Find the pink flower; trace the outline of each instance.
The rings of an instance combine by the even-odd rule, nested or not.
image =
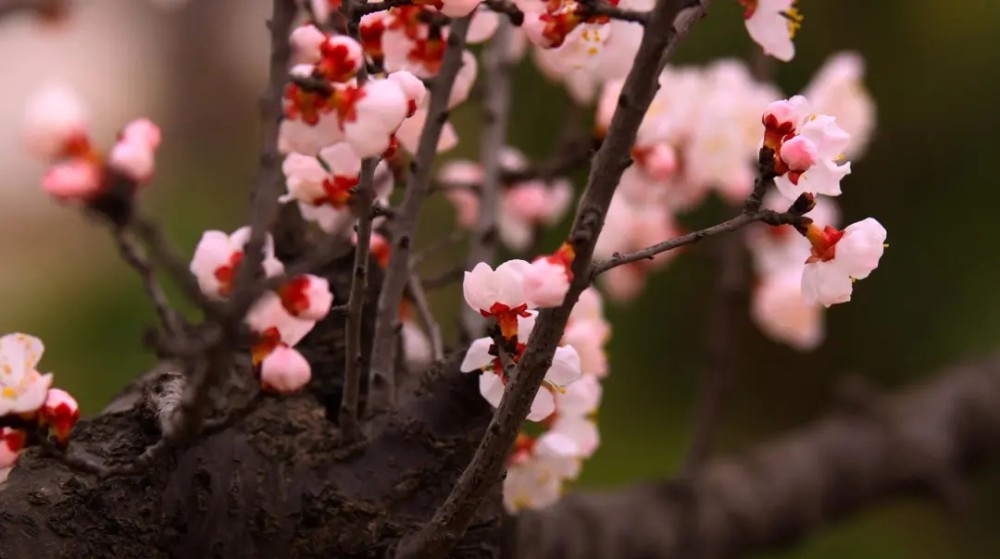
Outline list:
[[[840,182],[851,170],[850,163],[839,164],[849,141],[849,135],[838,126],[833,117],[825,115],[815,115],[798,129],[797,135],[783,142],[779,151],[780,158],[788,167],[788,171],[775,179],[776,186],[783,195],[792,200],[804,193],[810,193],[837,196],[841,194]]]
[[[35,369],[45,349],[41,339],[24,334],[16,333],[0,337],[0,417],[11,414],[28,414],[36,412],[45,402],[52,380],[52,374],[42,375]]]
[[[277,294],[268,291],[252,306],[244,320],[249,329],[259,337],[254,347],[255,361],[258,365],[275,347],[283,344],[294,348],[314,327],[316,321],[299,318],[290,314]]]
[[[250,227],[242,227],[229,236],[221,231],[206,231],[202,236],[197,246],[189,269],[197,280],[201,289],[206,296],[217,299],[222,299],[229,296],[233,290],[236,271],[244,256],[243,248],[249,239],[251,232]],[[262,265],[267,276],[271,277],[283,273],[283,265],[274,257],[273,242],[268,235],[264,248],[265,256]]]
[[[73,427],[79,419],[79,406],[76,400],[66,391],[56,388],[50,388],[43,406],[40,412],[40,423],[50,426],[57,441],[65,446]]]
[[[763,333],[775,340],[789,345],[802,351],[808,351],[814,349],[823,341],[824,333],[823,310],[819,305],[807,303],[803,300],[801,288],[802,282],[802,268],[795,267],[786,269],[764,276],[754,290],[751,303],[751,316]]]
[[[87,202],[100,193],[102,188],[103,174],[101,168],[90,160],[83,158],[75,158],[52,166],[42,179],[42,190],[62,201],[70,201]]]
[[[87,129],[89,125],[89,117],[88,112],[80,98],[72,91],[61,86],[49,86],[34,96],[26,109],[23,127],[24,141],[29,151],[34,155],[41,158],[50,159],[76,154],[77,148],[82,144],[87,145]]]
[[[340,127],[340,122],[336,114],[332,113],[320,114],[317,124],[308,124],[301,120],[292,118],[285,118],[281,123],[279,130],[279,150],[283,153],[297,153],[315,156],[324,148],[343,140],[344,135]]]
[[[397,71],[388,75],[388,79],[398,84],[406,97],[408,101],[407,117],[412,117],[423,103],[427,92],[426,87],[422,81],[412,73],[407,71]]]
[[[792,40],[801,25],[803,18],[794,7],[796,0],[739,0],[746,7],[744,15],[746,28],[752,39],[761,46],[765,53],[783,61],[789,61],[794,57],[795,48]]]
[[[315,205],[328,204],[337,208],[344,208],[351,198],[351,189],[358,185],[362,160],[347,142],[339,142],[325,147],[319,151],[318,156],[307,156],[292,152],[286,157],[282,167],[285,175],[288,194],[282,197],[281,201],[295,200]]]
[[[281,287],[277,291],[284,307],[291,315],[304,320],[318,321],[324,318],[329,312],[332,307],[334,297],[330,289],[328,280],[317,276],[306,274],[293,279]]]
[[[303,388],[309,381],[311,377],[311,366],[299,351],[283,345],[279,345],[261,362],[261,384],[264,389],[281,394],[288,394],[296,392]]]
[[[760,275],[767,275],[791,268],[801,269],[811,253],[811,243],[790,225],[774,227],[761,224],[750,229],[747,236],[747,244],[753,256],[755,270]],[[815,208],[807,214],[815,222],[836,227],[840,222],[840,213],[836,202],[832,197],[817,196]],[[773,190],[764,197],[763,208],[782,212],[788,209],[790,202],[777,192]]]
[[[872,217],[851,225],[841,232],[828,226],[824,231],[814,225],[810,225],[808,237],[813,246],[813,255],[807,263],[802,276],[801,291],[807,304],[821,304],[827,307],[836,304],[850,301],[855,280],[865,279],[877,267],[884,250],[887,233],[884,227]]]
[[[510,513],[515,513],[523,509],[537,509],[550,506],[560,499],[564,482],[577,477],[579,473],[580,453],[579,448],[573,440],[563,434],[550,431],[535,439],[522,434],[519,438],[519,445],[524,447],[511,458],[503,484],[503,495],[505,507]]]
[[[391,135],[396,132],[408,113],[409,107],[409,99],[397,81],[385,79],[366,81],[353,108],[341,122],[345,138],[360,157],[365,158],[379,155],[389,147]]]

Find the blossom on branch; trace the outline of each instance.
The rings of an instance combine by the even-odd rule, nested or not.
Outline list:
[[[808,101],[803,96],[795,96],[790,99],[771,103],[765,112],[762,120],[765,127],[764,145],[774,150],[776,179],[775,183],[779,191],[788,199],[794,200],[804,193],[809,193],[836,196],[841,194],[840,182],[851,170],[850,163],[840,163],[851,137],[837,125],[835,117],[814,113]]]
[[[37,371],[36,367],[44,351],[44,346],[41,340],[32,336],[18,333],[0,337],[0,417],[11,414],[32,414],[44,405],[52,379],[52,374],[42,374]]]
[[[526,317],[529,305],[524,283],[524,276],[530,264],[523,260],[510,260],[499,265],[495,270],[486,263],[478,263],[471,271],[464,273],[463,294],[468,305],[483,316],[495,318],[504,338],[513,339],[519,335],[519,317]]]
[[[57,442],[63,446],[67,443],[71,431],[79,418],[79,406],[76,400],[66,391],[56,388],[50,388],[43,406],[39,414],[39,424],[50,426]]]
[[[823,230],[814,224],[809,225],[807,237],[812,245],[812,252],[802,276],[802,294],[807,303],[829,306],[850,301],[854,281],[866,278],[876,268],[884,251],[887,232],[879,222],[871,217],[840,230],[827,226]]]
[[[311,377],[311,368],[307,360],[294,348],[314,327],[316,321],[297,318],[288,312],[281,298],[272,292],[266,292],[252,307],[245,318],[245,322],[254,336],[251,352],[253,366],[258,369],[262,388],[274,392],[285,394],[297,391],[306,385]]]

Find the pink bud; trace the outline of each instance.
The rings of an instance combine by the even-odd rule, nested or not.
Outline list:
[[[66,154],[70,145],[80,137],[85,137],[89,119],[86,108],[74,91],[56,86],[52,86],[42,91],[33,98],[26,109],[24,123],[24,139],[28,149],[36,156],[44,158],[54,158]]]
[[[146,146],[149,150],[154,151],[158,149],[161,141],[161,132],[159,127],[149,119],[145,118],[141,118],[132,121],[124,127],[120,135],[120,141],[123,140]]]
[[[289,38],[290,45],[292,46],[294,54],[294,63],[298,64],[305,63],[311,64],[319,61],[321,56],[320,51],[320,46],[327,40],[327,35],[313,25],[304,25],[293,30]]]
[[[10,468],[15,464],[25,441],[26,436],[24,432],[10,428],[4,427],[0,429],[0,468]]]
[[[153,150],[148,143],[152,138],[140,136],[123,137],[113,148],[108,158],[108,165],[120,173],[137,182],[147,182],[152,176],[155,169],[155,158]]]
[[[42,180],[42,188],[51,195],[62,200],[86,201],[99,193],[102,181],[101,172],[97,165],[86,159],[75,159],[66,162],[57,164],[51,167]]]
[[[56,388],[52,388],[48,391],[45,403],[41,411],[41,419],[45,424],[50,425],[56,438],[60,443],[65,444],[73,427],[79,419],[79,406],[76,400],[66,391]]]
[[[780,154],[781,158],[788,166],[791,170],[798,171],[804,171],[812,167],[815,162],[817,153],[817,146],[811,141],[801,136],[797,136],[783,143],[780,148]]]
[[[295,349],[283,345],[275,348],[263,361],[261,365],[261,384],[263,389],[283,394],[293,393],[304,387],[309,381],[311,377],[311,368],[307,360]]]

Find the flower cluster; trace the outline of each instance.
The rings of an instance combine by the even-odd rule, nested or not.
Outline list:
[[[526,250],[534,240],[539,227],[555,225],[564,215],[572,198],[572,186],[568,180],[560,178],[547,181],[533,178],[502,185],[496,220],[499,239],[509,248],[519,251]],[[445,194],[455,207],[458,226],[467,229],[474,229],[479,216],[479,195],[475,188],[483,183],[483,169],[478,163],[464,160],[455,160],[443,165],[437,179],[448,188]],[[528,162],[522,153],[508,146],[500,152],[500,160],[503,173],[517,173],[527,170]]]
[[[600,379],[608,373],[604,347],[610,335],[610,328],[603,316],[601,298],[593,288],[582,293],[570,316],[564,335],[531,405],[528,419],[544,429],[544,433],[536,436],[523,432],[519,435],[518,444],[508,461],[508,473],[504,487],[504,502],[511,513],[526,507],[536,508],[549,505],[558,498],[563,482],[576,478],[581,461],[591,456],[598,446],[598,431],[593,417],[601,397]],[[533,263],[517,260],[505,262],[494,270],[482,263],[466,274],[463,287],[467,303],[477,311],[496,320],[502,336],[498,339],[485,337],[473,341],[460,367],[463,372],[480,372],[480,392],[491,405],[498,407],[511,371],[506,367],[517,365],[525,351],[537,314],[533,308],[561,305],[571,279],[572,248],[566,244],[553,254],[536,259]]]
[[[0,427],[0,481],[4,480],[16,461],[22,448],[35,437],[44,435],[41,430],[49,430],[59,445],[67,444],[70,433],[79,417],[79,407],[75,399],[63,390],[51,387],[53,374],[42,374],[36,368],[45,350],[41,339],[19,333],[0,336],[0,420],[8,425]]]
[[[294,348],[332,308],[333,297],[326,279],[307,274],[290,279],[275,290],[266,292],[251,308],[244,320],[253,335],[251,351],[255,369],[259,372],[261,385],[264,389],[279,393],[290,393],[299,390],[311,379],[311,368],[305,358]],[[244,249],[251,232],[249,227],[244,227],[229,235],[220,231],[206,231],[196,247],[190,268],[204,294],[213,299],[225,299],[233,293],[237,272],[245,256]],[[273,255],[273,242],[268,238],[264,248],[265,256],[262,263],[262,271],[269,278],[284,273],[284,265]]]
[[[160,143],[160,131],[156,125],[144,118],[130,122],[119,133],[116,142],[107,154],[101,153],[96,147],[90,135],[88,111],[80,99],[72,92],[61,87],[54,86],[40,92],[27,107],[24,122],[24,141],[29,151],[34,155],[52,164],[42,180],[42,188],[59,200],[91,203],[105,194],[122,179],[126,180],[130,188],[147,183],[152,178],[155,168],[155,153]]]

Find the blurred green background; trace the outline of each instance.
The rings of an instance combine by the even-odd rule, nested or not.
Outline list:
[[[744,311],[736,318],[735,344],[741,355],[726,406],[719,448],[734,452],[802,423],[835,406],[835,386],[847,374],[860,375],[889,390],[933,374],[948,363],[995,350],[1000,339],[1000,269],[991,249],[1000,197],[994,173],[987,170],[999,148],[1000,112],[995,110],[1000,49],[995,48],[1000,3],[976,0],[958,3],[927,0],[801,2],[806,21],[797,39],[798,54],[792,63],[777,66],[777,82],[789,95],[801,89],[830,53],[847,49],[861,51],[868,64],[867,84],[878,104],[878,127],[867,156],[855,165],[841,200],[846,222],[874,215],[888,228],[890,247],[878,271],[858,286],[853,302],[828,312],[828,342],[807,355],[773,344],[754,329]],[[144,195],[148,208],[162,219],[180,247],[189,252],[204,228],[233,229],[247,213],[247,194],[255,165],[255,94],[264,72],[264,58],[234,64],[231,59],[248,54],[238,45],[215,48],[216,29],[246,2],[197,1],[183,11],[164,15],[130,0],[104,1],[156,20],[163,37],[165,102],[157,111],[166,133],[158,180]],[[57,383],[79,396],[86,412],[97,412],[108,397],[151,363],[140,334],[154,319],[136,278],[115,259],[113,245],[94,224],[87,224],[69,208],[47,212],[44,225],[0,221],[2,251],[30,256],[2,270],[8,281],[0,331],[25,331],[43,337],[48,348],[42,368],[57,373]],[[711,242],[690,251],[652,278],[642,297],[628,306],[607,306],[615,329],[610,349],[612,366],[600,415],[603,446],[586,465],[579,486],[606,487],[676,474],[686,452],[697,377],[704,367],[714,266]],[[959,519],[924,501],[900,502],[871,509],[791,550],[766,556],[792,559],[999,557],[1000,549],[1000,467],[974,477],[975,510]],[[511,143],[532,155],[547,152],[560,125],[566,98],[559,89],[542,81],[527,60],[517,71]],[[751,52],[737,1],[715,0],[710,13],[680,50],[678,63],[694,63]],[[439,197],[431,201],[421,240],[424,244],[448,234],[452,220],[448,202]],[[452,156],[475,156],[478,110],[472,102],[454,116],[464,143]],[[460,296],[457,286],[433,294],[445,325],[451,332]],[[717,202],[690,218],[687,225],[709,224],[726,212]],[[243,17],[244,35],[262,43],[265,30],[253,18]],[[566,229],[566,223],[550,233],[553,248]],[[443,259],[427,264],[428,273],[448,267]],[[264,0],[251,10],[262,17]]]

